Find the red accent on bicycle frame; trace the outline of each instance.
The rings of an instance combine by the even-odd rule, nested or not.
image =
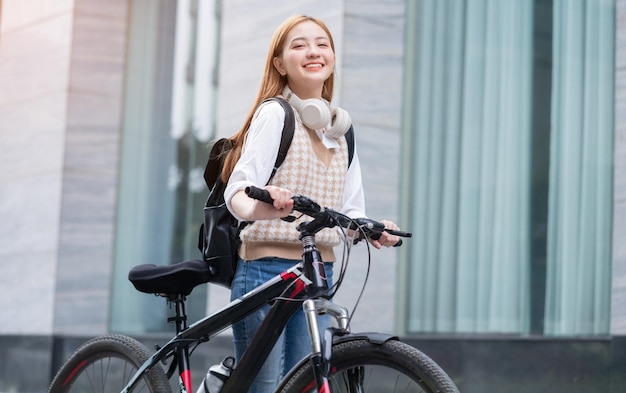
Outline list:
[[[303,391],[304,392],[308,392],[312,390],[315,386],[316,385],[316,381],[315,380],[313,381],[308,385],[307,385]]]
[[[330,393],[330,388],[328,382],[326,382],[322,387],[319,392],[320,393]],[[316,381],[312,381],[309,385],[307,385],[303,391],[304,392],[310,392],[316,385]]]
[[[301,280],[297,280],[295,289],[291,294],[290,296],[293,297],[301,292],[306,288],[306,284]],[[292,280],[299,277],[293,272],[283,272],[279,274],[283,281]]]
[[[283,280],[293,279],[297,277],[295,273],[293,272],[282,272],[280,275]]]
[[[70,373],[69,375],[64,381],[62,386],[65,386],[72,380],[76,373],[80,371],[85,365],[87,361],[88,360],[84,360],[78,364]]]
[[[191,393],[193,392],[192,387],[191,373],[190,370],[184,370],[181,374],[181,378],[187,392]]]
[[[293,294],[294,298],[296,294],[298,294],[304,290],[305,290],[306,286],[306,285],[302,280],[298,280],[296,283],[296,288]]]
[[[292,298],[295,298],[296,295],[300,293],[306,288],[306,284],[300,279],[299,278],[296,282],[294,290],[288,295]],[[298,277],[294,272],[284,272],[280,274],[282,279],[284,280],[295,279]]]

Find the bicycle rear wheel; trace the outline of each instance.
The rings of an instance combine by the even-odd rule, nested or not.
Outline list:
[[[149,350],[141,343],[129,337],[121,335],[107,335],[92,339],[84,344],[72,354],[57,373],[50,386],[49,393],[120,393],[138,369],[150,356]],[[160,366],[156,365],[145,373],[144,377],[140,380],[133,392],[167,393],[171,392],[169,382]]]
[[[418,350],[404,343],[392,340],[381,344],[374,344],[362,339],[356,339],[333,345],[331,364],[330,388],[333,393],[342,392],[372,392],[459,393],[458,389],[446,373],[430,358]],[[299,368],[288,376],[277,391],[285,393],[302,392],[313,392],[317,390],[310,362],[301,363]]]

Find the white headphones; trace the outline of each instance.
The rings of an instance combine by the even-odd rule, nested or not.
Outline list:
[[[302,121],[307,127],[317,130],[325,128],[325,133],[334,138],[338,138],[344,135],[348,130],[352,123],[350,116],[345,110],[337,107],[331,107],[329,103],[322,99],[313,98],[302,100],[293,93],[287,84],[283,91],[282,95],[298,112]]]

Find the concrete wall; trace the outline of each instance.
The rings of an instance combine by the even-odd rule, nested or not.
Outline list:
[[[0,333],[51,334],[53,330],[56,273],[60,232],[59,222],[61,213],[63,174],[69,91],[68,92],[73,20],[73,1],[43,1],[27,0],[2,3],[0,54],[0,157],[0,215],[0,286],[5,294],[0,299],[0,308],[4,310],[0,317]]]
[[[54,333],[62,334],[106,333],[108,326],[118,175],[118,164],[120,145],[126,48],[128,5],[126,0],[100,2],[76,0],[74,7],[66,122],[58,262],[57,266]]]

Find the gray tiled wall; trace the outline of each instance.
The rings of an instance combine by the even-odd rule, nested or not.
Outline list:
[[[53,311],[59,230],[59,207],[62,201],[61,190],[68,91],[67,91],[72,19],[70,7],[60,1],[53,1],[49,5],[27,13],[31,5],[26,2],[15,3],[7,13],[7,4],[2,3],[2,39],[0,45],[0,168],[0,271],[0,286],[4,294],[0,299],[0,334],[18,331],[24,334],[52,334]]]
[[[0,288],[11,288],[0,299],[0,307],[5,311],[0,318],[0,333],[37,334],[103,333],[107,331],[118,157],[128,4],[126,0],[105,2],[50,0],[41,8],[32,1],[12,1],[2,3],[2,44],[0,48],[0,149],[0,217],[0,262],[3,273],[0,277]]]
[[[107,333],[111,272],[117,190],[117,168],[120,144],[120,130],[126,48],[128,6],[126,1],[96,2],[76,0],[74,9],[67,107],[63,171],[62,193],[54,330],[58,334],[81,334],[87,331],[96,334]]]

